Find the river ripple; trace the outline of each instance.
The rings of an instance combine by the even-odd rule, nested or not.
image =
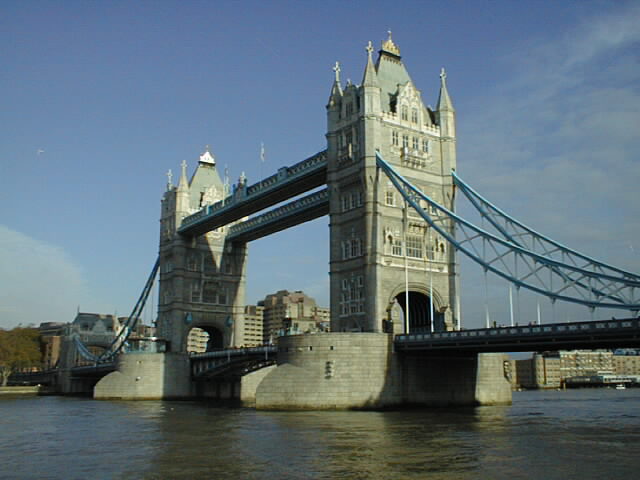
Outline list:
[[[514,393],[514,406],[375,412],[260,412],[250,409],[230,409],[197,402],[111,402],[59,397],[24,397],[0,398],[0,479],[205,479],[209,478],[266,479],[568,479],[637,478],[640,467],[640,389],[620,390],[585,390]]]

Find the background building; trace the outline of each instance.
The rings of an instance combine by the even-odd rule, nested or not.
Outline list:
[[[259,305],[246,305],[244,312],[244,339],[245,341],[244,346],[257,346],[262,345],[264,341],[263,329],[263,319],[264,307]]]
[[[263,339],[264,343],[270,343],[283,333],[301,333],[327,330],[326,324],[329,320],[329,309],[317,306],[315,300],[300,291],[289,292],[288,290],[281,290],[274,294],[267,295],[263,301],[259,302],[259,306],[263,307]]]
[[[614,352],[607,350],[574,350],[570,351],[544,352],[540,354],[534,354],[530,359],[512,360],[512,370],[515,374],[512,378],[513,388],[560,388],[568,379],[579,377],[583,378],[600,376],[604,377],[612,375],[640,375],[640,356],[637,350],[621,350]]]
[[[61,347],[61,342],[64,329],[67,324],[60,322],[42,322],[38,329],[41,337],[42,353],[42,367],[44,370],[55,368],[60,357]]]

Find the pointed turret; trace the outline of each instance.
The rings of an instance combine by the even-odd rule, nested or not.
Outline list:
[[[441,81],[441,85],[437,107],[439,112],[455,112],[454,108],[447,90],[446,81],[446,72],[443,66],[440,75]]]
[[[368,59],[363,78],[362,86],[369,87],[379,87],[377,78],[377,74],[375,68],[372,57],[373,49],[372,43],[370,40],[366,48],[368,55]]]
[[[333,83],[327,108],[330,109],[338,106],[342,98],[343,93],[340,82],[340,71],[341,71],[339,62],[336,61],[333,71],[335,72],[335,79]]]
[[[341,116],[342,103],[343,93],[340,82],[340,64],[336,61],[334,68],[335,78],[333,83],[329,100],[327,105],[328,121],[328,125],[335,125],[340,120]]]
[[[446,73],[443,67],[440,74],[441,82],[441,87],[437,107],[436,120],[440,128],[441,139],[443,143],[441,148],[442,156],[443,171],[448,172],[456,168],[456,151],[455,147],[456,135],[455,111],[448,92],[446,82]]]
[[[378,75],[375,68],[372,56],[373,50],[372,42],[370,40],[366,48],[368,56],[367,63],[364,74],[361,88],[363,93],[363,101],[361,106],[362,110],[365,115],[380,114],[381,110],[380,104],[381,90],[378,80]]]
[[[187,191],[188,189],[187,172],[186,174],[187,167],[187,163],[184,159],[181,164],[181,174],[178,186],[178,191]]]

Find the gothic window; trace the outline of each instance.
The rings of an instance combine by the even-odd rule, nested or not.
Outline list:
[[[211,258],[204,262],[204,273],[207,274],[211,275],[216,273],[216,268],[215,259]]]
[[[346,241],[342,242],[342,259],[344,260],[349,258],[349,256],[351,245],[350,247],[351,242],[349,241]]]
[[[218,303],[222,305],[228,304],[227,303],[227,294],[226,289],[222,288],[219,290],[218,297]]]
[[[350,131],[345,134],[345,139],[346,145],[349,145],[353,143],[353,135],[351,131]]]
[[[422,237],[414,235],[407,235],[406,244],[407,256],[413,258],[423,258],[422,247],[423,249],[422,241]]]
[[[412,123],[418,123],[418,110],[415,108],[413,108],[412,111],[411,119]]]
[[[199,271],[200,269],[200,254],[199,252],[195,252],[188,255],[186,261],[187,265],[187,270],[190,271]]]
[[[395,196],[394,191],[390,190],[385,191],[385,204],[388,206],[395,206]]]
[[[393,132],[392,130],[392,145],[397,146],[398,146],[399,142],[398,132],[394,130]]]
[[[350,102],[346,104],[346,115],[347,117],[352,115],[353,113],[353,104],[354,103]]]
[[[217,303],[217,287],[216,283],[212,282],[204,282],[202,293],[202,302],[207,303],[213,304]]]
[[[401,108],[401,119],[404,120],[408,120],[408,107],[405,105],[404,104]]]
[[[200,282],[199,280],[193,280],[191,284],[191,301],[194,302],[199,302],[201,301],[201,297]]]
[[[355,192],[351,192],[350,197],[350,208],[356,208],[357,206],[357,193]]]
[[[402,256],[402,244],[401,239],[397,238],[393,238],[392,249],[392,255],[397,256]]]

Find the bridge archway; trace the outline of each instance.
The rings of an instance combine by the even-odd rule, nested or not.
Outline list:
[[[220,330],[214,327],[206,326],[198,326],[193,328],[188,332],[186,350],[190,353],[201,353],[218,350],[224,348],[224,335]]]
[[[421,291],[410,290],[408,295],[409,333],[431,332],[433,321],[433,331],[440,331],[444,330],[444,314],[439,312],[437,299],[434,294],[433,304],[433,320],[431,317],[431,301],[429,295]],[[394,297],[393,302],[399,310],[399,320],[401,327],[401,331],[405,332],[405,320],[407,312],[407,297],[404,290]]]

